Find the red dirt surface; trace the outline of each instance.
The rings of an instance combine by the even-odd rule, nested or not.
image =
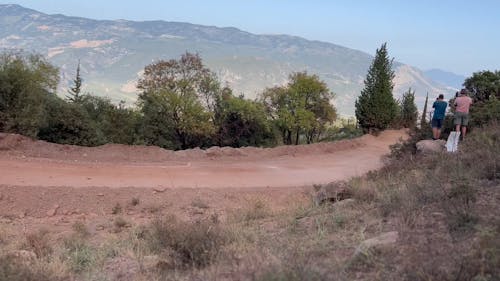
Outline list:
[[[257,202],[263,202],[270,212],[280,211],[310,200],[311,185],[346,179],[382,167],[383,155],[389,152],[389,147],[407,134],[403,131],[385,131],[377,137],[367,135],[354,140],[295,146],[285,146],[267,149],[255,148],[213,148],[206,150],[197,149],[173,152],[155,147],[115,145],[106,145],[92,148],[49,143],[11,134],[0,134],[0,228],[7,225],[17,233],[24,233],[41,228],[50,227],[51,231],[62,235],[71,231],[71,224],[80,220],[89,226],[93,234],[104,235],[112,230],[112,222],[117,213],[113,210],[118,204],[123,209],[120,214],[133,224],[145,223],[161,213],[171,213],[188,220],[217,213],[223,220],[253,206]],[[140,203],[132,204],[133,199],[137,199]]]
[[[286,146],[265,149],[248,147],[239,149],[214,147],[206,150],[196,149],[175,152],[156,147],[115,145],[105,145],[92,148],[48,143],[43,141],[34,141],[23,136],[8,134],[0,134],[0,184],[9,186],[40,187],[107,187],[112,188],[131,187],[163,189],[188,188],[234,188],[279,187],[297,187],[315,184],[322,184],[363,174],[382,166],[382,156],[389,152],[389,146],[405,136],[404,131],[392,131],[384,131],[377,137],[366,135],[357,139],[308,145]]]

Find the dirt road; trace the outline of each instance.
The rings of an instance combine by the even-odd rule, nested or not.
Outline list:
[[[238,188],[261,187],[288,187],[327,183],[332,181],[346,179],[382,167],[382,155],[389,153],[389,146],[405,135],[403,131],[385,131],[379,137],[365,136],[358,139],[329,143],[275,148],[271,149],[247,148],[236,149],[228,148],[213,148],[206,151],[196,150],[173,152],[154,147],[109,145],[93,148],[51,144],[32,140],[16,135],[0,135],[0,184],[10,186],[55,187],[59,186],[82,187],[104,187],[183,188]]]

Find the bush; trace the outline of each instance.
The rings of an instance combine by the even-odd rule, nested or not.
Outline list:
[[[478,127],[486,125],[491,122],[497,120],[495,121],[500,121],[500,101],[496,97],[492,96],[489,100],[481,102],[476,103],[471,106],[471,124],[470,126],[474,127]]]
[[[26,236],[26,246],[36,254],[38,258],[45,257],[51,254],[52,252],[52,248],[50,245],[49,237],[49,233],[48,230],[44,229],[40,229],[40,230],[36,232],[28,233]]]
[[[57,276],[51,272],[43,270],[37,266],[30,265],[23,261],[18,258],[11,256],[0,256],[0,280],[5,281],[51,281],[68,280],[65,277]]]
[[[27,136],[34,137],[38,134],[39,128],[44,121],[46,113],[44,106],[47,95],[48,96],[56,90],[59,78],[58,69],[51,65],[41,55],[32,55],[20,53],[5,53],[0,55],[0,131],[23,134]]]
[[[68,238],[64,241],[64,245],[66,250],[65,258],[66,257],[69,263],[70,268],[73,272],[78,273],[85,271],[89,269],[96,263],[96,258],[95,249],[91,248],[81,237],[73,236]]]
[[[112,213],[113,215],[120,214],[122,211],[122,207],[120,203],[116,203],[114,207],[112,209]]]
[[[203,267],[208,265],[216,260],[224,245],[229,241],[228,234],[222,229],[220,225],[209,220],[205,220],[193,223],[189,223],[179,222],[174,216],[155,220],[152,224],[150,228],[148,240],[151,250],[159,253],[171,251],[170,255],[174,260],[176,265],[183,267]]]
[[[69,103],[55,96],[52,96],[47,99],[46,112],[47,110],[47,121],[45,125],[41,127],[37,138],[55,143],[91,146],[97,145],[103,143],[102,139],[99,139],[95,126],[92,122],[87,112],[78,104]]]

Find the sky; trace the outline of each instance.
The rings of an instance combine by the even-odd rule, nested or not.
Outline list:
[[[235,27],[255,34],[286,34],[299,36],[308,39],[328,42],[363,51],[373,55],[375,51],[382,43],[387,42],[389,53],[395,60],[418,67],[424,70],[437,68],[468,76],[475,71],[500,69],[500,0],[364,0],[181,0],[133,0],[10,0],[4,4],[17,4],[49,14],[60,14],[98,19],[159,20],[182,22],[222,27]]]

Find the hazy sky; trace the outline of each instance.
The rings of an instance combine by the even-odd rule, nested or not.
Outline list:
[[[423,69],[438,68],[469,76],[473,71],[500,69],[500,0],[350,0],[339,1],[331,0],[184,0],[173,1],[167,0],[39,0],[11,0],[6,3],[18,4],[50,14],[59,13],[71,16],[79,16],[98,19],[158,20],[186,22],[223,27],[231,26],[257,34],[287,34],[300,36],[309,39],[330,42],[374,54],[375,50],[384,42],[388,42],[389,53],[397,60]]]

